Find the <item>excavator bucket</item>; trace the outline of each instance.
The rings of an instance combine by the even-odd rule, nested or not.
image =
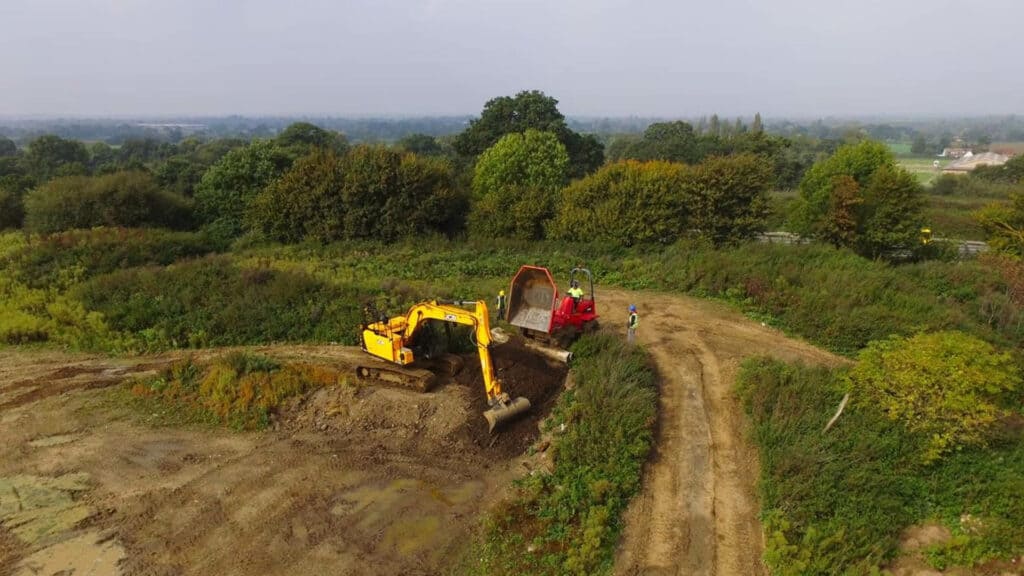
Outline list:
[[[549,333],[551,329],[555,299],[557,290],[555,282],[547,269],[533,266],[522,266],[513,279],[509,292],[508,315],[509,323],[518,327],[545,333]]]
[[[483,416],[488,423],[490,433],[493,433],[495,429],[515,419],[530,409],[531,405],[528,399],[524,397],[519,397],[506,402],[498,402],[491,408],[483,412]]]

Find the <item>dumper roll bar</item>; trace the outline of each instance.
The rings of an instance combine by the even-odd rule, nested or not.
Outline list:
[[[589,269],[580,267],[574,267],[570,273],[570,286],[576,279],[577,274],[585,275],[589,284],[589,294],[591,300],[595,300],[593,279],[592,274]]]

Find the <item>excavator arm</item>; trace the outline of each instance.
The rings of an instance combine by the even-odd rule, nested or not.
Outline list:
[[[363,347],[370,354],[401,365],[408,365],[416,361],[415,352],[408,346],[428,321],[434,320],[473,327],[474,341],[478,350],[489,409],[483,413],[492,431],[498,425],[529,409],[530,405],[526,398],[510,399],[507,393],[503,392],[501,383],[496,377],[490,352],[491,338],[488,309],[484,301],[434,301],[423,302],[413,305],[405,316],[398,316],[372,323],[365,327],[363,333]]]

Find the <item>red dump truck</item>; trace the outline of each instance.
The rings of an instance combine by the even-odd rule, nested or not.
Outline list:
[[[569,276],[570,286],[577,281],[584,294],[577,300],[567,293],[560,293],[549,269],[537,266],[523,265],[513,278],[508,295],[508,322],[519,328],[526,337],[536,339],[551,345],[567,348],[582,332],[595,330],[598,325],[598,315],[596,311],[592,272],[585,268],[573,268]]]

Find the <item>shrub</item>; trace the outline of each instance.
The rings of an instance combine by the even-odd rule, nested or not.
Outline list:
[[[187,228],[191,223],[191,205],[184,197],[161,190],[149,174],[138,172],[120,172],[115,174],[93,177],[79,176],[55,179],[28,193],[25,199],[25,225],[29,230],[37,232],[57,232],[71,229],[103,226]]]
[[[1009,415],[1006,405],[1008,394],[1018,389],[1022,383],[1018,368],[1009,354],[997,352],[990,344],[958,332],[938,332],[873,342],[860,354],[857,366],[849,375],[849,382],[857,401],[878,407],[891,419],[899,422],[911,432],[926,438],[923,459],[930,463],[948,452],[968,446],[984,445],[997,421]]]
[[[671,242],[681,236],[688,221],[688,205],[681,193],[687,173],[686,167],[681,164],[659,161],[642,163],[635,161],[623,161],[605,166],[593,174],[571,184],[561,192],[557,213],[549,229],[549,237],[561,240],[574,240],[583,239],[596,242],[608,242],[623,246],[656,242]]]
[[[1011,195],[1009,202],[991,204],[976,213],[975,217],[987,233],[989,245],[999,251],[1014,255],[1019,257],[1024,256],[1024,192]]]
[[[245,353],[233,353],[214,361],[207,367],[199,366],[190,358],[174,364],[154,378],[132,384],[132,393],[139,397],[153,399],[180,410],[200,413],[189,420],[206,420],[205,415],[210,415],[217,421],[240,430],[264,429],[270,422],[270,417],[289,398],[303,394],[313,388],[338,384],[343,377],[336,367],[298,363],[281,364],[271,358]]]
[[[474,171],[473,186],[475,202],[470,218],[470,231],[483,238],[508,237],[527,239],[542,239],[545,223],[554,216],[556,194],[566,182],[569,159],[565,148],[555,134],[530,129],[523,133],[508,133],[480,155]]]
[[[932,554],[947,562],[971,564],[995,558],[1010,558],[1024,552],[1024,506],[1018,496],[1024,487],[1024,444],[1019,427],[1005,427],[993,439],[989,448],[954,452],[926,466],[919,457],[927,439],[911,433],[870,402],[852,401],[829,432],[822,431],[846,392],[849,368],[829,369],[790,365],[771,359],[752,359],[742,366],[738,387],[743,406],[752,423],[752,435],[761,455],[760,490],[765,535],[765,561],[774,575],[875,574],[897,552],[898,538],[905,528],[918,522],[941,520],[957,534],[964,533],[960,520],[965,513],[979,518],[981,526],[952,549]]]

